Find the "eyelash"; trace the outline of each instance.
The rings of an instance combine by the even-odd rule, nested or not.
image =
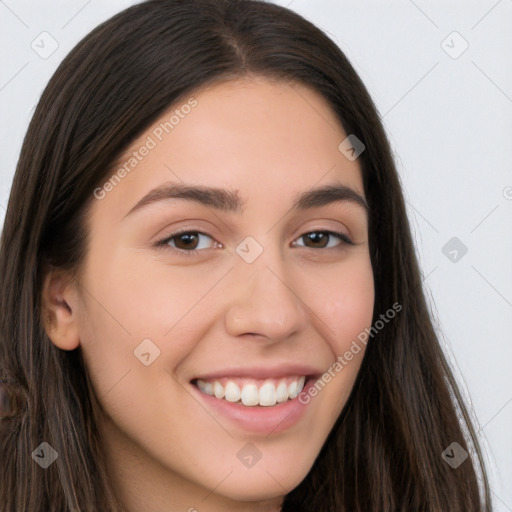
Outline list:
[[[197,234],[207,236],[213,240],[213,237],[200,231],[187,229],[183,229],[178,231],[155,243],[154,246],[158,249],[170,249],[181,254],[188,256],[197,256],[204,249],[198,250],[199,249],[186,250],[175,248],[168,245],[168,242],[184,234]],[[334,250],[334,251],[342,249],[344,245],[355,245],[349,237],[343,233],[327,230],[314,230],[305,233],[297,238],[298,240],[312,233],[321,233],[336,237],[342,242],[338,246],[327,248],[319,248],[327,251]],[[308,248],[314,250],[316,248]]]

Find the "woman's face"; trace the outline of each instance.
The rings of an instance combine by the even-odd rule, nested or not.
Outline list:
[[[305,87],[251,78],[212,85],[177,104],[137,139],[105,179],[112,183],[96,190],[88,226],[90,239],[82,284],[85,290],[72,305],[80,343],[101,412],[100,427],[111,473],[128,510],[271,510],[306,476],[347,400],[362,360],[364,349],[353,357],[316,393],[305,393],[347,351],[360,332],[371,325],[374,300],[373,277],[369,254],[367,213],[354,195],[364,196],[360,165],[337,148],[347,136],[324,99]],[[305,377],[305,390],[297,397]],[[331,191],[317,192],[330,185]]]

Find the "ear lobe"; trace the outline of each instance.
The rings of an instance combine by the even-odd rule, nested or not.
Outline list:
[[[46,275],[43,282],[42,293],[42,319],[46,333],[52,342],[59,348],[63,350],[74,350],[79,346],[80,342],[77,318],[76,297],[76,291],[72,285],[72,279],[67,278],[60,272],[50,270]]]

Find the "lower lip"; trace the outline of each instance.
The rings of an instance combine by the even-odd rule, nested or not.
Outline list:
[[[310,378],[306,381],[305,386],[301,393],[295,398],[286,402],[272,406],[245,406],[240,403],[236,403],[230,402],[224,399],[220,399],[202,392],[193,383],[191,386],[195,392],[211,411],[226,419],[246,431],[267,436],[283,432],[287,430],[299,422],[303,416],[309,403],[303,404],[298,400],[301,394],[307,393],[309,387],[314,385],[315,379]]]

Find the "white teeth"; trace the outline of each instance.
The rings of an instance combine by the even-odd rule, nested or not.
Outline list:
[[[225,399],[228,401],[232,402],[236,402],[240,400],[241,394],[240,389],[237,384],[231,381],[229,381],[226,386],[225,389]]]
[[[288,394],[289,398],[293,399],[294,397],[295,399],[298,394],[297,389],[297,381],[293,381],[293,382],[289,384],[288,389]]]
[[[216,398],[220,399],[224,398],[225,394],[225,392],[224,388],[219,382],[215,381],[213,385],[213,392]]]
[[[270,382],[267,382],[260,388],[259,393],[259,402],[261,406],[272,406],[276,404],[276,389],[274,384]]]
[[[279,404],[288,400],[288,389],[286,383],[283,381],[281,381],[278,386],[276,390],[276,400]]]
[[[213,388],[212,384],[204,381],[199,381],[198,379],[197,383],[200,390],[205,393],[211,395],[213,394]]]
[[[224,386],[218,381],[209,382],[198,379],[196,382],[197,386],[202,392],[220,399],[224,399],[230,402],[240,402],[245,406],[255,406],[257,405],[270,407],[278,403],[282,403],[297,397],[304,387],[306,378],[305,376],[291,379],[282,379],[276,384],[275,380],[269,380],[264,382],[259,389],[255,383],[248,383],[240,386],[235,382],[229,379]]]
[[[243,386],[241,393],[241,400],[244,405],[249,406],[254,406],[258,404],[259,398],[258,389],[256,385],[251,384]]]

